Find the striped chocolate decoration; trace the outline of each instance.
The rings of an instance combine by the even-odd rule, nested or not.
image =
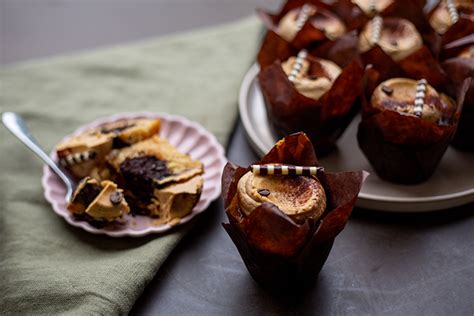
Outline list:
[[[417,82],[417,83],[415,99],[414,106],[414,111],[416,116],[420,117],[422,116],[424,103],[425,95],[427,87],[427,83],[426,79],[422,79]]]
[[[301,30],[308,19],[312,8],[312,6],[305,4],[300,11],[298,17],[296,21],[296,31],[298,32]]]
[[[87,151],[80,153],[76,153],[68,155],[63,158],[59,159],[59,161],[60,165],[64,167],[68,166],[72,166],[72,165],[81,163],[95,158],[97,154],[95,151]]]
[[[324,170],[322,167],[310,166],[311,167],[305,166],[283,165],[275,165],[270,164],[266,165],[251,165],[251,169],[252,173],[260,175],[293,175],[312,176],[316,176],[318,172]]]
[[[447,6],[448,12],[450,16],[451,21],[453,24],[457,23],[459,19],[459,15],[455,4],[454,4],[453,0],[447,0]]]
[[[305,50],[301,50],[298,54],[296,58],[295,62],[289,75],[288,74],[288,78],[290,82],[294,82],[294,81],[301,70],[303,61],[307,58],[307,51]]]
[[[380,39],[383,24],[383,20],[382,17],[378,16],[376,16],[372,19],[371,24],[372,22],[372,31],[370,40],[372,45],[375,45]]]

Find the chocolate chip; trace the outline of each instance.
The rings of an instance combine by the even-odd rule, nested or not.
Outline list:
[[[383,85],[381,88],[383,92],[387,94],[387,95],[391,95],[393,92],[393,88],[392,88],[388,86]]]
[[[116,205],[121,203],[123,199],[123,194],[120,192],[116,191],[110,194],[110,200],[112,204]]]
[[[265,197],[269,195],[270,195],[270,191],[267,189],[259,189],[257,192],[261,195]]]

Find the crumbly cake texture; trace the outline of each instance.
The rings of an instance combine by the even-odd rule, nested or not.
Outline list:
[[[145,214],[162,219],[166,222],[187,215],[198,201],[202,190],[203,182],[202,175],[204,171],[203,165],[200,161],[194,160],[188,155],[181,153],[164,139],[156,136],[120,150],[115,150],[106,158],[109,164],[119,176],[119,181],[123,183],[128,195],[135,205],[134,212]]]
[[[137,163],[145,165],[150,164],[147,170],[154,164],[146,162],[143,157],[151,157],[147,159],[154,159],[166,162],[166,169],[169,174],[165,176],[157,175],[153,180],[158,186],[173,182],[178,182],[186,180],[192,177],[203,173],[203,165],[200,161],[194,160],[188,155],[180,152],[166,140],[156,135],[155,136],[124,149],[113,151],[107,158],[108,163],[118,172],[127,171],[122,167],[127,166],[133,167],[136,164],[132,163],[134,159],[141,158]],[[152,168],[158,168],[156,165]]]
[[[159,132],[160,126],[160,119],[132,119],[130,120],[123,120],[88,130],[61,143],[56,148],[59,161],[72,175],[78,178],[82,178],[91,174],[94,168],[101,168],[105,161],[105,158],[113,148],[123,148],[152,136]]]
[[[97,180],[86,176],[79,184],[75,191],[71,201],[68,205],[68,209],[78,218],[83,218],[89,221],[106,223],[115,221],[119,219],[124,215],[129,213],[130,211],[128,204],[123,195],[123,190],[118,188],[114,182],[106,180],[99,183]]]
[[[85,132],[61,144],[57,148],[59,159],[68,159],[68,155],[85,152],[95,152],[93,156],[86,160],[70,158],[64,164],[74,175],[83,177],[78,186],[68,207],[75,216],[92,222],[111,222],[116,221],[129,212],[146,215],[156,218],[156,223],[178,223],[180,219],[190,213],[199,199],[203,185],[203,164],[180,152],[166,140],[157,136],[160,125],[160,120],[144,119],[125,120],[105,125]]]

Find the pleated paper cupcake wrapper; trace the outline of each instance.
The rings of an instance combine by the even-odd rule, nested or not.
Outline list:
[[[444,113],[450,118],[443,126],[411,115],[405,115],[393,110],[381,110],[372,106],[370,100],[373,91],[385,78],[387,74],[389,78],[398,76],[394,73],[387,72],[382,77],[375,68],[367,67],[364,79],[365,86],[362,96],[362,120],[359,125],[357,136],[359,146],[379,176],[383,179],[393,182],[406,184],[417,183],[427,180],[433,173],[442,158],[456,131],[463,106],[465,95],[469,85],[469,79],[460,86],[456,86],[457,90],[454,95],[448,90],[437,90],[445,93],[456,101],[455,107],[451,113]],[[412,77],[407,78],[418,79]]]
[[[363,70],[361,64],[355,60],[345,67],[333,83],[332,87],[316,101],[299,93],[282,69],[280,61],[277,60],[259,73],[258,78],[261,87],[265,102],[269,121],[274,131],[282,137],[301,131],[305,132],[312,141],[316,151],[320,155],[325,155],[335,149],[337,141],[359,110],[359,99],[362,89]]]
[[[222,194],[225,204],[225,210],[230,223],[222,224],[236,246],[249,272],[256,282],[268,290],[277,292],[306,290],[314,283],[331,250],[335,238],[341,232],[349,218],[362,184],[368,174],[363,171],[332,173],[322,173],[318,177],[326,192],[327,200],[327,209],[318,221],[308,220],[301,224],[297,224],[279,209],[276,205],[269,203],[264,203],[247,216],[241,211],[238,204],[237,185],[240,178],[251,169],[236,166],[228,162],[224,171],[222,182]],[[318,166],[318,162],[310,140],[304,133],[298,133],[287,137],[276,144],[257,164],[277,163],[308,166]]]

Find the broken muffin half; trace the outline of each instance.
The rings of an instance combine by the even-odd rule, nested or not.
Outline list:
[[[113,150],[107,158],[108,163],[118,175],[118,182],[122,184],[128,198],[133,205],[133,212],[157,218],[164,223],[171,223],[189,214],[199,199],[203,185],[202,175],[204,171],[203,165],[200,161],[194,160],[188,155],[182,153],[164,139],[158,136],[154,136],[146,140],[120,150]]]

